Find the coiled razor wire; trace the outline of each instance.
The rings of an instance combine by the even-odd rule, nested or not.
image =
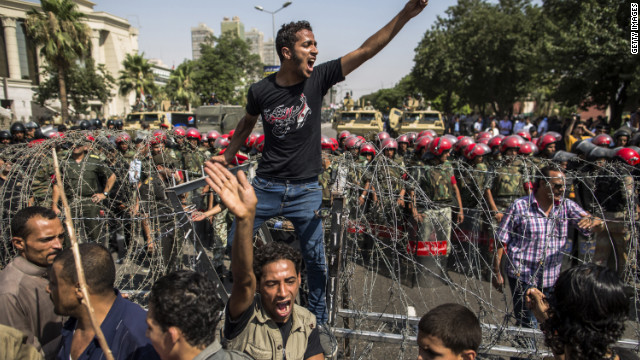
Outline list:
[[[340,182],[344,191],[333,194],[344,198],[343,235],[343,264],[339,279],[340,286],[338,320],[335,325],[346,338],[340,342],[341,354],[354,359],[416,358],[417,319],[433,307],[446,302],[460,303],[472,309],[483,323],[483,349],[512,346],[518,348],[518,337],[531,331],[516,326],[512,302],[508,287],[502,293],[493,288],[490,280],[493,275],[493,249],[489,247],[495,226],[489,206],[480,193],[475,196],[479,207],[465,210],[465,216],[473,216],[473,227],[464,231],[453,220],[450,254],[427,265],[418,259],[410,245],[413,230],[409,212],[397,205],[398,194],[391,190],[395,184],[415,190],[416,204],[432,204],[424,190],[419,188],[412,167],[404,167],[379,155],[368,164],[346,153],[339,156],[331,156],[332,188]],[[5,146],[0,153],[6,164],[1,170],[8,180],[0,190],[3,241],[0,247],[0,267],[4,267],[16,254],[11,244],[10,221],[16,211],[31,204],[51,207],[54,180],[47,172],[52,167],[51,152],[57,148],[62,170],[72,161],[70,148],[78,144],[90,144],[89,154],[99,157],[103,164],[113,170],[122,162],[136,165],[120,172],[111,196],[100,203],[100,236],[96,239],[86,238],[83,228],[82,200],[70,198],[80,240],[113,246],[123,239],[125,230],[131,232],[131,242],[118,253],[116,287],[132,294],[131,299],[144,305],[146,301],[144,296],[156,279],[171,269],[162,256],[162,237],[173,237],[168,242],[181,267],[192,268],[198,255],[176,219],[180,212],[169,213],[173,221],[161,221],[160,214],[167,209],[168,201],[156,201],[153,197],[142,198],[138,190],[140,182],[159,175],[149,155],[151,137],[146,138],[138,144],[131,143],[129,148],[135,152],[133,159],[126,159],[116,148],[114,140],[118,133],[105,130],[91,133],[97,140],[86,143],[86,132],[67,132],[65,137],[46,140],[34,145],[23,144]],[[624,337],[636,341],[640,339],[637,308],[639,303],[637,262],[638,242],[637,204],[638,188],[637,173],[622,163],[609,163],[601,167],[593,166],[589,173],[566,170],[567,197],[578,183],[595,183],[609,177],[634,180],[625,193],[625,217],[617,222],[625,226],[630,235],[625,268],[620,273],[633,300]],[[563,268],[592,260],[593,238],[564,254]],[[229,268],[229,259],[220,243],[221,239],[199,239],[207,248],[207,257],[224,259],[224,265]],[[371,195],[361,207],[358,200],[368,179],[377,199],[374,204]],[[458,160],[452,160],[453,169],[463,169],[473,175],[495,175],[495,169],[483,174],[470,167],[462,168]],[[291,231],[279,220],[268,222],[271,231]],[[548,352],[540,340],[529,356],[536,357]],[[596,216],[602,216],[602,205],[596,199],[590,211]],[[183,212],[190,213],[197,210],[186,196]],[[569,168],[577,169],[588,163],[576,158]],[[349,331],[366,332],[370,337],[348,337]],[[525,161],[532,174],[542,166],[530,161]],[[227,227],[231,219],[217,219],[216,228]],[[220,237],[227,233],[210,230],[207,237]],[[162,154],[172,160],[172,150],[168,147]],[[587,191],[595,200],[595,189],[587,186]],[[429,277],[429,287],[417,279]],[[178,141],[168,134],[167,143],[172,144]],[[435,218],[430,220],[435,227],[443,225]],[[325,217],[325,230],[330,228],[329,217]],[[615,226],[616,221],[608,221],[606,227]],[[50,176],[43,186],[43,174]],[[453,214],[460,210],[453,206]]]

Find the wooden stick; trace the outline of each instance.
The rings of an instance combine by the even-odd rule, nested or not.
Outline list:
[[[58,186],[62,200],[65,217],[65,223],[69,236],[76,266],[77,274],[79,283],[83,297],[83,303],[87,309],[92,326],[100,345],[107,360],[115,360],[102,331],[96,319],[94,310],[90,302],[89,294],[86,282],[77,240],[72,221],[72,216],[70,207],[65,193],[64,188],[61,184],[62,179],[56,152],[53,148],[53,156],[56,179],[57,180],[55,186]]]

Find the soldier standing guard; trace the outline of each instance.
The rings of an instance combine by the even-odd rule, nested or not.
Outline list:
[[[61,166],[62,181],[72,212],[73,219],[81,219],[84,227],[87,241],[99,242],[101,226],[99,217],[100,203],[107,198],[116,180],[116,175],[95,155],[88,153],[95,138],[89,135],[83,135],[82,139],[72,144],[70,160]],[[59,215],[58,202],[60,198],[58,187],[54,185],[53,192],[52,209]],[[107,179],[104,188],[100,188],[99,178]],[[80,224],[76,222],[76,229],[80,228]]]

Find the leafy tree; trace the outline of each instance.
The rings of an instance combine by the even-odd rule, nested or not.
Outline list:
[[[198,106],[201,101],[196,88],[196,85],[193,79],[194,73],[194,62],[187,60],[178,66],[171,74],[167,85],[165,89],[169,98],[184,105],[187,110],[192,106]]]
[[[66,72],[64,81],[68,90],[67,94],[76,113],[88,114],[88,101],[93,100],[98,100],[102,103],[107,103],[112,96],[111,90],[115,84],[115,80],[101,63],[96,69],[93,58],[87,58],[84,63],[77,63],[68,68]],[[59,75],[56,68],[51,66],[44,67],[44,74],[47,80],[40,84],[36,91],[35,97],[37,102],[42,105],[48,100],[59,97]]]
[[[64,122],[69,119],[67,94],[66,73],[76,60],[85,58],[90,52],[90,30],[87,24],[82,22],[85,18],[84,14],[78,11],[75,2],[71,0],[41,0],[42,12],[32,8],[27,14],[26,23],[27,33],[37,46],[41,46],[41,55],[51,67],[55,68],[58,75],[58,92],[61,105],[61,115]]]
[[[536,59],[540,29],[536,24],[540,14],[540,9],[531,5],[529,0],[501,0],[496,5],[482,0],[460,0],[456,6],[452,6],[446,11],[447,17],[438,19],[435,25],[427,32],[416,50],[415,63],[412,73],[417,87],[430,99],[440,98],[445,112],[450,112],[462,104],[453,104],[457,94],[463,103],[468,103],[484,113],[488,104],[495,113],[500,115],[509,113],[514,102],[527,96],[532,87],[532,78],[537,68]]]
[[[553,97],[567,106],[579,106],[583,108],[593,105],[603,108],[610,107],[611,113],[611,123],[614,128],[620,126],[622,111],[630,104],[629,95],[638,95],[638,84],[640,84],[640,63],[637,56],[630,53],[630,7],[628,1],[618,0],[545,0],[543,4],[544,24],[549,35],[544,47],[544,55],[549,57],[550,70],[555,76]]]
[[[201,45],[201,57],[194,62],[194,73],[192,78],[198,93],[208,95],[214,91],[221,102],[228,103],[241,104],[245,102],[246,92],[251,84],[261,78],[262,66],[258,55],[251,54],[247,42],[230,33],[226,33],[215,39],[216,43],[214,47],[205,44]]]
[[[124,70],[120,70],[120,75],[118,81],[119,87],[119,91],[122,96],[127,96],[131,91],[135,91],[136,97],[140,97],[151,94],[156,90],[156,86],[154,82],[154,76],[152,72],[152,64],[144,58],[144,54],[127,54],[123,63]]]
[[[404,99],[407,94],[413,94],[417,92],[415,89],[411,76],[407,75],[400,80],[393,88],[385,89],[381,89],[374,93],[362,96],[365,101],[370,100],[375,108],[385,113],[389,112],[391,108],[402,108]]]

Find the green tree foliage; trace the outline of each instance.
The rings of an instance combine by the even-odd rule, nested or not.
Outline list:
[[[194,62],[187,60],[178,66],[171,74],[167,85],[164,89],[170,99],[179,103],[187,109],[194,106],[198,106],[201,101],[196,88],[196,85],[193,79],[194,73]]]
[[[120,75],[118,79],[119,91],[122,96],[127,96],[130,92],[135,91],[137,97],[141,97],[142,94],[147,95],[153,95],[156,88],[154,81],[154,76],[152,72],[152,64],[144,58],[144,54],[127,54],[123,63],[124,70],[120,70]]]
[[[193,63],[193,80],[198,93],[207,98],[214,91],[220,102],[234,104],[243,104],[246,100],[246,93],[249,85],[260,79],[262,72],[262,64],[258,55],[251,54],[247,42],[232,34],[226,33],[216,39],[216,43],[214,47],[205,44],[201,45],[201,57]]]
[[[586,107],[596,105],[602,108],[611,107],[611,121],[614,128],[620,125],[622,112],[629,101],[629,94],[638,95],[638,87],[640,83],[640,62],[637,55],[630,55],[630,6],[628,1],[620,0],[545,0],[543,6],[546,28],[548,36],[544,44],[544,54],[548,56],[550,72],[554,73],[553,82],[555,90],[551,96],[565,105]]]
[[[536,57],[540,32],[537,22],[540,16],[540,8],[532,6],[528,0],[503,0],[495,4],[480,0],[460,0],[457,5],[451,7],[446,11],[447,17],[438,19],[435,25],[426,32],[421,42],[416,49],[415,63],[412,72],[414,82],[427,99],[439,99],[445,112],[451,112],[466,102],[484,112],[487,104],[492,111],[500,115],[510,113],[512,104],[516,101],[525,98],[531,89],[533,76],[537,68]]]
[[[102,103],[107,103],[112,96],[111,90],[115,85],[115,80],[101,63],[96,69],[93,58],[87,58],[83,64],[78,63],[74,64],[66,70],[64,82],[67,87],[67,95],[76,113],[86,114],[89,112],[88,103],[91,100],[98,100]],[[44,68],[44,73],[46,80],[36,89],[35,98],[38,103],[42,106],[48,100],[59,97],[59,75],[56,68],[52,66],[48,66]]]
[[[370,100],[375,109],[387,114],[391,108],[402,108],[404,99],[407,94],[415,94],[416,92],[411,76],[406,76],[392,88],[388,89],[381,89],[374,93],[363,96],[364,101]]]
[[[55,68],[58,75],[58,92],[61,105],[61,114],[63,121],[67,121],[69,117],[68,111],[67,86],[65,82],[67,78],[66,73],[76,60],[85,58],[90,52],[90,37],[91,31],[87,24],[83,23],[85,16],[78,10],[74,0],[41,0],[42,12],[32,8],[27,14],[26,23],[27,33],[33,40],[36,45],[41,47],[41,55],[51,67]]]

